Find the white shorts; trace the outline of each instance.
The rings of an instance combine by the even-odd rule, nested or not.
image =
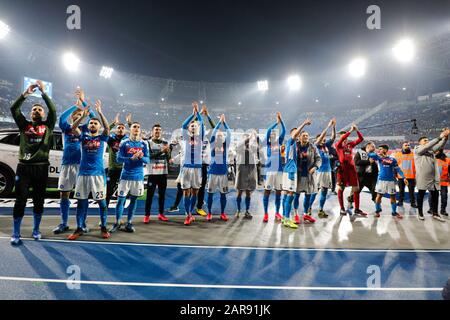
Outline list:
[[[332,177],[331,172],[318,172],[316,174],[317,189],[326,188],[331,189],[332,185]]]
[[[208,177],[207,186],[206,184],[206,189],[208,193],[212,193],[216,192],[217,189],[221,193],[228,193],[228,177],[227,175],[223,175],[209,174]]]
[[[143,195],[144,193],[144,182],[142,181],[126,180],[120,180],[117,190],[117,196],[120,197],[125,197],[129,194],[132,196],[139,197]]]
[[[61,168],[61,172],[59,176],[58,183],[58,190],[61,191],[72,191],[76,185],[77,177],[79,169],[79,164],[70,164],[68,165],[62,165]]]
[[[394,181],[386,181],[378,180],[378,181],[375,188],[375,192],[381,194],[389,194],[391,195],[396,194],[396,182]]]
[[[80,199],[88,199],[91,192],[92,192],[92,196],[94,200],[101,200],[105,199],[106,195],[106,185],[105,180],[106,180],[104,176],[78,176],[75,189],[75,198]]]
[[[192,168],[182,167],[181,170],[179,178],[179,183],[181,184],[181,188],[184,190],[192,188],[194,189],[198,189],[201,187],[202,175],[202,168]]]
[[[289,179],[289,173],[283,172],[282,177],[282,188],[284,191],[291,192],[296,192],[297,188],[297,174],[294,174],[294,178],[293,180]]]
[[[267,172],[266,177],[264,183],[264,189],[267,190],[275,190],[279,191],[283,190],[283,172]]]

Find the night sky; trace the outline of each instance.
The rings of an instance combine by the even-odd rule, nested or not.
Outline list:
[[[32,38],[47,47],[59,51],[71,49],[77,52],[85,62],[101,65],[110,65],[122,71],[181,80],[228,81],[253,81],[263,78],[274,80],[283,79],[290,72],[313,73],[334,68],[347,62],[356,53],[370,54],[382,47],[389,47],[393,41],[404,35],[431,35],[446,26],[450,30],[450,1],[292,1],[240,0],[130,1],[0,0],[0,19],[9,24],[13,30],[28,38]],[[66,7],[71,4],[80,5],[82,12],[82,31],[68,31],[66,27]],[[366,28],[366,7],[372,3],[381,6],[382,30],[371,31]]]

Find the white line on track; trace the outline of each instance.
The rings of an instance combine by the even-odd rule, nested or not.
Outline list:
[[[61,283],[74,285],[75,284],[95,285],[118,286],[147,287],[197,288],[216,289],[230,289],[265,290],[286,290],[309,291],[442,291],[442,288],[412,288],[404,287],[400,288],[382,287],[312,287],[290,286],[271,286],[249,285],[222,285],[200,284],[187,284],[165,283],[133,282],[122,282],[102,281],[82,280],[76,281],[72,280],[56,279],[34,278],[10,277],[0,276],[0,281],[32,282],[45,283]]]
[[[382,249],[358,249],[336,248],[297,248],[275,247],[257,247],[235,246],[216,246],[198,245],[176,244],[164,244],[144,243],[122,242],[112,242],[106,241],[102,242],[98,241],[73,241],[58,239],[42,239],[38,242],[50,242],[72,244],[77,244],[81,245],[85,244],[102,245],[136,246],[147,247],[161,247],[178,248],[201,249],[226,249],[249,250],[261,250],[284,251],[315,251],[348,252],[395,252],[418,253],[450,253],[450,249]],[[27,241],[36,242],[33,238],[22,238],[23,241]],[[9,240],[10,237],[0,236],[0,240]]]

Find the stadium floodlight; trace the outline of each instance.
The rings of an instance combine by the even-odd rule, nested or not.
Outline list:
[[[395,46],[392,48],[394,56],[399,62],[404,63],[408,63],[412,61],[414,59],[415,55],[415,45],[413,41],[410,39],[406,38],[397,42]]]
[[[403,87],[402,90],[405,91],[408,89],[405,87]]]
[[[361,95],[357,95],[357,98],[361,98]]]
[[[165,98],[161,98],[161,101],[164,102],[165,100]]]
[[[202,104],[205,102],[202,100],[199,101],[201,105]]]
[[[72,52],[68,52],[63,55],[63,63],[67,70],[71,72],[75,72],[78,70],[80,62],[79,58],[73,53]]]
[[[104,78],[106,79],[110,79],[112,76],[114,69],[110,67],[103,66],[100,71],[99,76]]]
[[[361,58],[354,58],[356,59],[352,60],[348,66],[348,70],[350,75],[355,78],[359,78],[365,75],[367,67],[367,63],[365,59]]]
[[[261,80],[263,81],[258,81],[257,84],[258,91],[263,91],[263,92],[268,90],[269,89],[269,85],[267,80]]]
[[[240,107],[242,104],[242,102],[239,101],[238,104]]]
[[[319,99],[315,99],[315,102],[318,103],[319,103]]]
[[[8,35],[10,31],[10,27],[5,23],[2,21],[0,21],[0,40],[4,39]]]
[[[281,103],[278,101],[276,101],[276,105],[279,105]]]
[[[287,78],[287,82],[288,86],[291,91],[297,91],[301,88],[302,84],[302,82],[300,76],[296,75],[292,75]]]
[[[120,93],[120,97],[123,97],[124,95],[124,93]]]

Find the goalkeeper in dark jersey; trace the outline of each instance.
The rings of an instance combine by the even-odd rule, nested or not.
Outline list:
[[[11,107],[11,113],[20,131],[20,138],[19,161],[16,172],[15,185],[16,200],[13,211],[13,233],[11,239],[11,244],[16,245],[21,244],[20,228],[24,213],[30,188],[33,188],[33,203],[34,225],[32,235],[35,240],[41,240],[41,234],[39,229],[44,207],[44,201],[48,176],[49,158],[49,149],[57,117],[55,106],[51,100],[45,92],[45,87],[42,81],[37,81],[36,84],[30,85],[24,93],[15,101]],[[21,111],[21,107],[26,98],[32,94],[38,88],[49,110],[46,120],[44,121],[46,115],[44,108],[41,104],[33,104],[30,115],[31,121],[27,120]]]

